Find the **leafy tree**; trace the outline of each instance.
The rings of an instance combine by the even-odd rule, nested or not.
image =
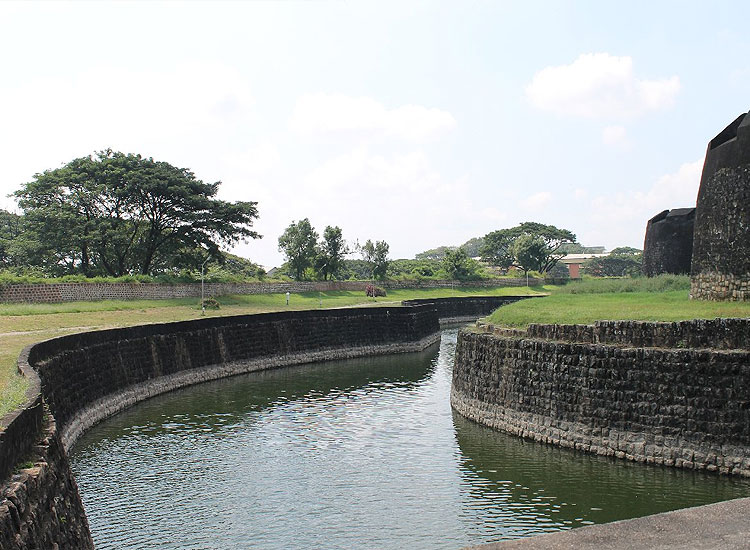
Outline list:
[[[362,259],[345,259],[343,262],[343,266],[341,272],[341,279],[362,280],[366,280],[371,278],[371,265]]]
[[[485,235],[482,246],[480,250],[480,254],[483,261],[506,270],[512,266],[515,260],[511,248],[513,241],[521,235],[517,227],[510,229],[503,229],[494,231]]]
[[[465,280],[478,277],[477,272],[478,266],[476,262],[469,257],[465,250],[462,247],[455,250],[450,250],[446,252],[442,262],[442,268],[450,279]]]
[[[434,249],[432,249],[419,253],[415,255],[415,259],[420,260],[442,260],[445,255],[446,251],[455,249],[455,247],[441,246]]]
[[[583,268],[586,273],[593,276],[604,277],[640,276],[642,269],[642,254],[638,253],[631,253],[626,251],[625,253],[619,253],[597,258],[593,258],[584,262]]]
[[[550,270],[565,254],[560,249],[564,244],[576,242],[576,236],[568,230],[558,228],[552,225],[546,225],[534,222],[524,222],[518,226],[519,234],[539,238],[544,244],[544,254],[540,254],[538,266],[536,270],[544,273]]]
[[[22,226],[23,220],[22,216],[0,209],[0,266],[17,266],[21,260],[18,256],[19,239],[22,233]]]
[[[312,227],[308,218],[296,222],[292,222],[278,239],[279,251],[283,252],[290,271],[290,275],[297,280],[302,280],[307,269],[313,266],[314,261],[316,257],[316,246],[318,235]]]
[[[344,256],[349,253],[348,247],[343,239],[342,230],[338,227],[327,226],[324,231],[322,240],[318,247],[317,257],[315,262],[317,271],[325,281],[331,278],[337,278],[344,267]]]
[[[635,256],[643,253],[643,251],[639,249],[631,247],[616,247],[610,252],[610,256],[622,256],[624,255]]]
[[[226,275],[227,279],[233,277],[242,280],[250,278],[262,278],[266,275],[263,267],[245,258],[233,254],[225,253],[222,258],[217,259],[218,266],[209,267],[208,272],[216,275],[220,277]]]
[[[601,254],[605,252],[605,247],[601,246],[585,246],[581,244],[576,242],[577,243],[563,243],[559,248],[559,252],[567,254]]]
[[[466,253],[469,258],[481,256],[481,250],[484,243],[484,237],[476,237],[470,239],[460,246]]]
[[[546,271],[542,269],[547,257],[548,251],[545,241],[538,235],[525,234],[515,239],[511,247],[511,253],[515,259],[515,263],[526,273],[533,270],[541,272]]]
[[[481,251],[484,241],[484,237],[476,237],[470,239],[460,246],[442,246],[419,253],[415,255],[415,259],[420,260],[442,260],[444,257],[447,251],[453,251],[459,248],[463,248],[465,251],[468,257],[475,257],[481,255]]]
[[[68,272],[78,271],[88,276],[100,274],[119,276],[132,273],[153,274],[182,267],[192,268],[208,253],[215,257],[221,257],[220,247],[261,236],[250,229],[258,215],[256,202],[225,202],[215,198],[220,182],[204,183],[188,170],[136,155],[105,150],[88,157],[75,159],[63,167],[41,173],[15,193],[27,221],[26,229],[38,244],[37,262]]]
[[[490,264],[506,269],[515,264],[521,266],[525,271],[536,270],[545,273],[551,269],[565,254],[561,249],[566,244],[575,243],[576,237],[572,232],[550,225],[546,225],[534,222],[525,222],[515,227],[494,231],[485,236],[482,251],[482,258]]]
[[[360,252],[363,258],[371,266],[371,275],[373,279],[380,280],[385,279],[390,260],[388,259],[389,245],[384,241],[377,241],[374,243],[368,239],[365,244],[360,247]]]
[[[560,262],[558,262],[555,266],[546,273],[546,277],[547,276],[557,279],[570,279],[570,272],[568,266]]]

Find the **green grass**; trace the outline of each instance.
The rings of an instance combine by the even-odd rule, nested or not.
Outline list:
[[[119,300],[85,301],[45,304],[9,303],[0,303],[0,316],[17,316],[91,312],[102,311],[121,311],[183,306],[188,307],[198,305],[200,299],[192,298],[182,298],[180,299],[158,300],[135,300],[131,301]]]
[[[531,323],[546,324],[590,324],[599,320],[677,321],[695,319],[711,319],[719,317],[750,317],[750,302],[712,302],[689,300],[687,289],[663,292],[637,292],[574,294],[557,293],[543,299],[521,301],[498,309],[486,319],[490,323],[513,327],[526,327]]]
[[[617,293],[630,292],[663,292],[677,290],[690,290],[690,278],[686,275],[677,275],[665,274],[651,278],[642,277],[634,278],[614,278],[584,279],[580,281],[572,281],[560,288],[555,292],[567,294]]]
[[[200,318],[199,297],[183,299],[159,300],[75,302],[56,304],[0,304],[0,418],[23,402],[26,382],[16,371],[16,359],[26,345],[69,333],[142,324],[179,321]],[[346,307],[394,305],[408,299],[480,295],[526,295],[552,291],[555,287],[504,287],[500,288],[475,288],[405,289],[388,291],[388,296],[375,299],[366,297],[363,291],[339,291],[290,294],[290,306],[286,305],[285,294],[272,294],[229,296],[217,298],[222,309],[205,311],[207,317],[261,313],[275,311]]]

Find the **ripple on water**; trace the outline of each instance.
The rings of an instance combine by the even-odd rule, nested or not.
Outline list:
[[[450,377],[457,330],[446,330],[438,352],[364,359],[260,372],[188,388],[149,400],[93,428],[74,447],[71,459],[98,549],[357,548],[455,548],[647,514],[750,494],[748,482],[614,461],[540,445],[486,429],[453,414],[449,405]]]

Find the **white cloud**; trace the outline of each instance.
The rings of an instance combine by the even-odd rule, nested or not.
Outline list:
[[[604,128],[602,132],[602,140],[605,145],[614,146],[625,146],[628,144],[627,133],[625,127],[618,125],[612,125]]]
[[[632,57],[626,56],[613,56],[607,53],[581,54],[572,64],[545,68],[536,73],[526,89],[526,97],[537,108],[558,114],[588,117],[628,117],[671,106],[680,88],[680,82],[677,76],[655,80],[638,79],[634,74]]]
[[[392,109],[387,108],[376,100],[366,97],[354,98],[339,94],[323,94],[303,95],[298,99],[290,120],[290,127],[296,132],[307,137],[320,134],[343,134],[367,139],[378,138],[394,138],[414,142],[420,142],[434,138],[451,129],[457,124],[454,118],[448,111],[416,105],[406,105]]]
[[[543,208],[552,201],[553,197],[552,193],[546,191],[542,191],[531,195],[525,199],[521,201],[522,206],[529,209],[534,209],[534,210]]]

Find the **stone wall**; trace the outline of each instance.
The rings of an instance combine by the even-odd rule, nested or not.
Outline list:
[[[102,419],[148,397],[187,385],[250,371],[323,360],[421,350],[439,340],[439,321],[435,305],[423,306],[302,311],[218,318],[90,332],[61,337],[30,346],[19,358],[19,370],[31,380],[25,406],[1,419],[4,429],[0,438],[0,507],[0,548],[88,549],[93,547],[78,492],[67,461],[67,450],[85,429]]]
[[[650,278],[663,273],[680,274],[689,274],[691,269],[695,212],[695,208],[679,208],[661,212],[648,221],[645,234],[643,258],[643,273]]]
[[[743,113],[709,143],[698,193],[691,272],[691,297],[698,299],[717,300],[750,300],[750,118]]]
[[[472,296],[468,297],[455,297],[406,300],[401,303],[406,306],[433,304],[437,309],[441,323],[447,323],[469,321],[473,321],[480,317],[487,316],[499,307],[530,298],[538,298],[542,296]]]
[[[54,284],[16,284],[0,285],[0,302],[41,303],[50,303],[112,299],[128,300],[141,299],[165,299],[201,296],[201,283],[180,284],[120,283],[56,283]],[[365,281],[327,281],[319,282],[209,283],[204,284],[204,296],[209,297],[232,295],[313,292],[321,292],[341,290],[364,291],[369,282]],[[448,280],[402,281],[383,281],[376,284],[387,289],[418,288],[443,288],[466,287],[485,288],[526,286],[527,282],[525,278],[500,278],[486,280],[465,282]],[[543,284],[543,280],[531,278],[528,283],[533,286]]]
[[[78,549],[93,550],[94,546],[90,535],[88,523],[75,481],[69,466],[67,455],[60,441],[51,416],[46,414],[42,432],[31,454],[26,455],[27,461],[0,488],[0,548],[7,550],[47,549],[52,550]]]
[[[486,328],[487,332],[461,331],[458,341],[451,399],[452,406],[464,416],[491,427],[547,443],[635,461],[750,476],[750,353],[747,348],[750,319],[679,322],[675,323],[611,322],[587,326],[533,326],[527,331]]]

